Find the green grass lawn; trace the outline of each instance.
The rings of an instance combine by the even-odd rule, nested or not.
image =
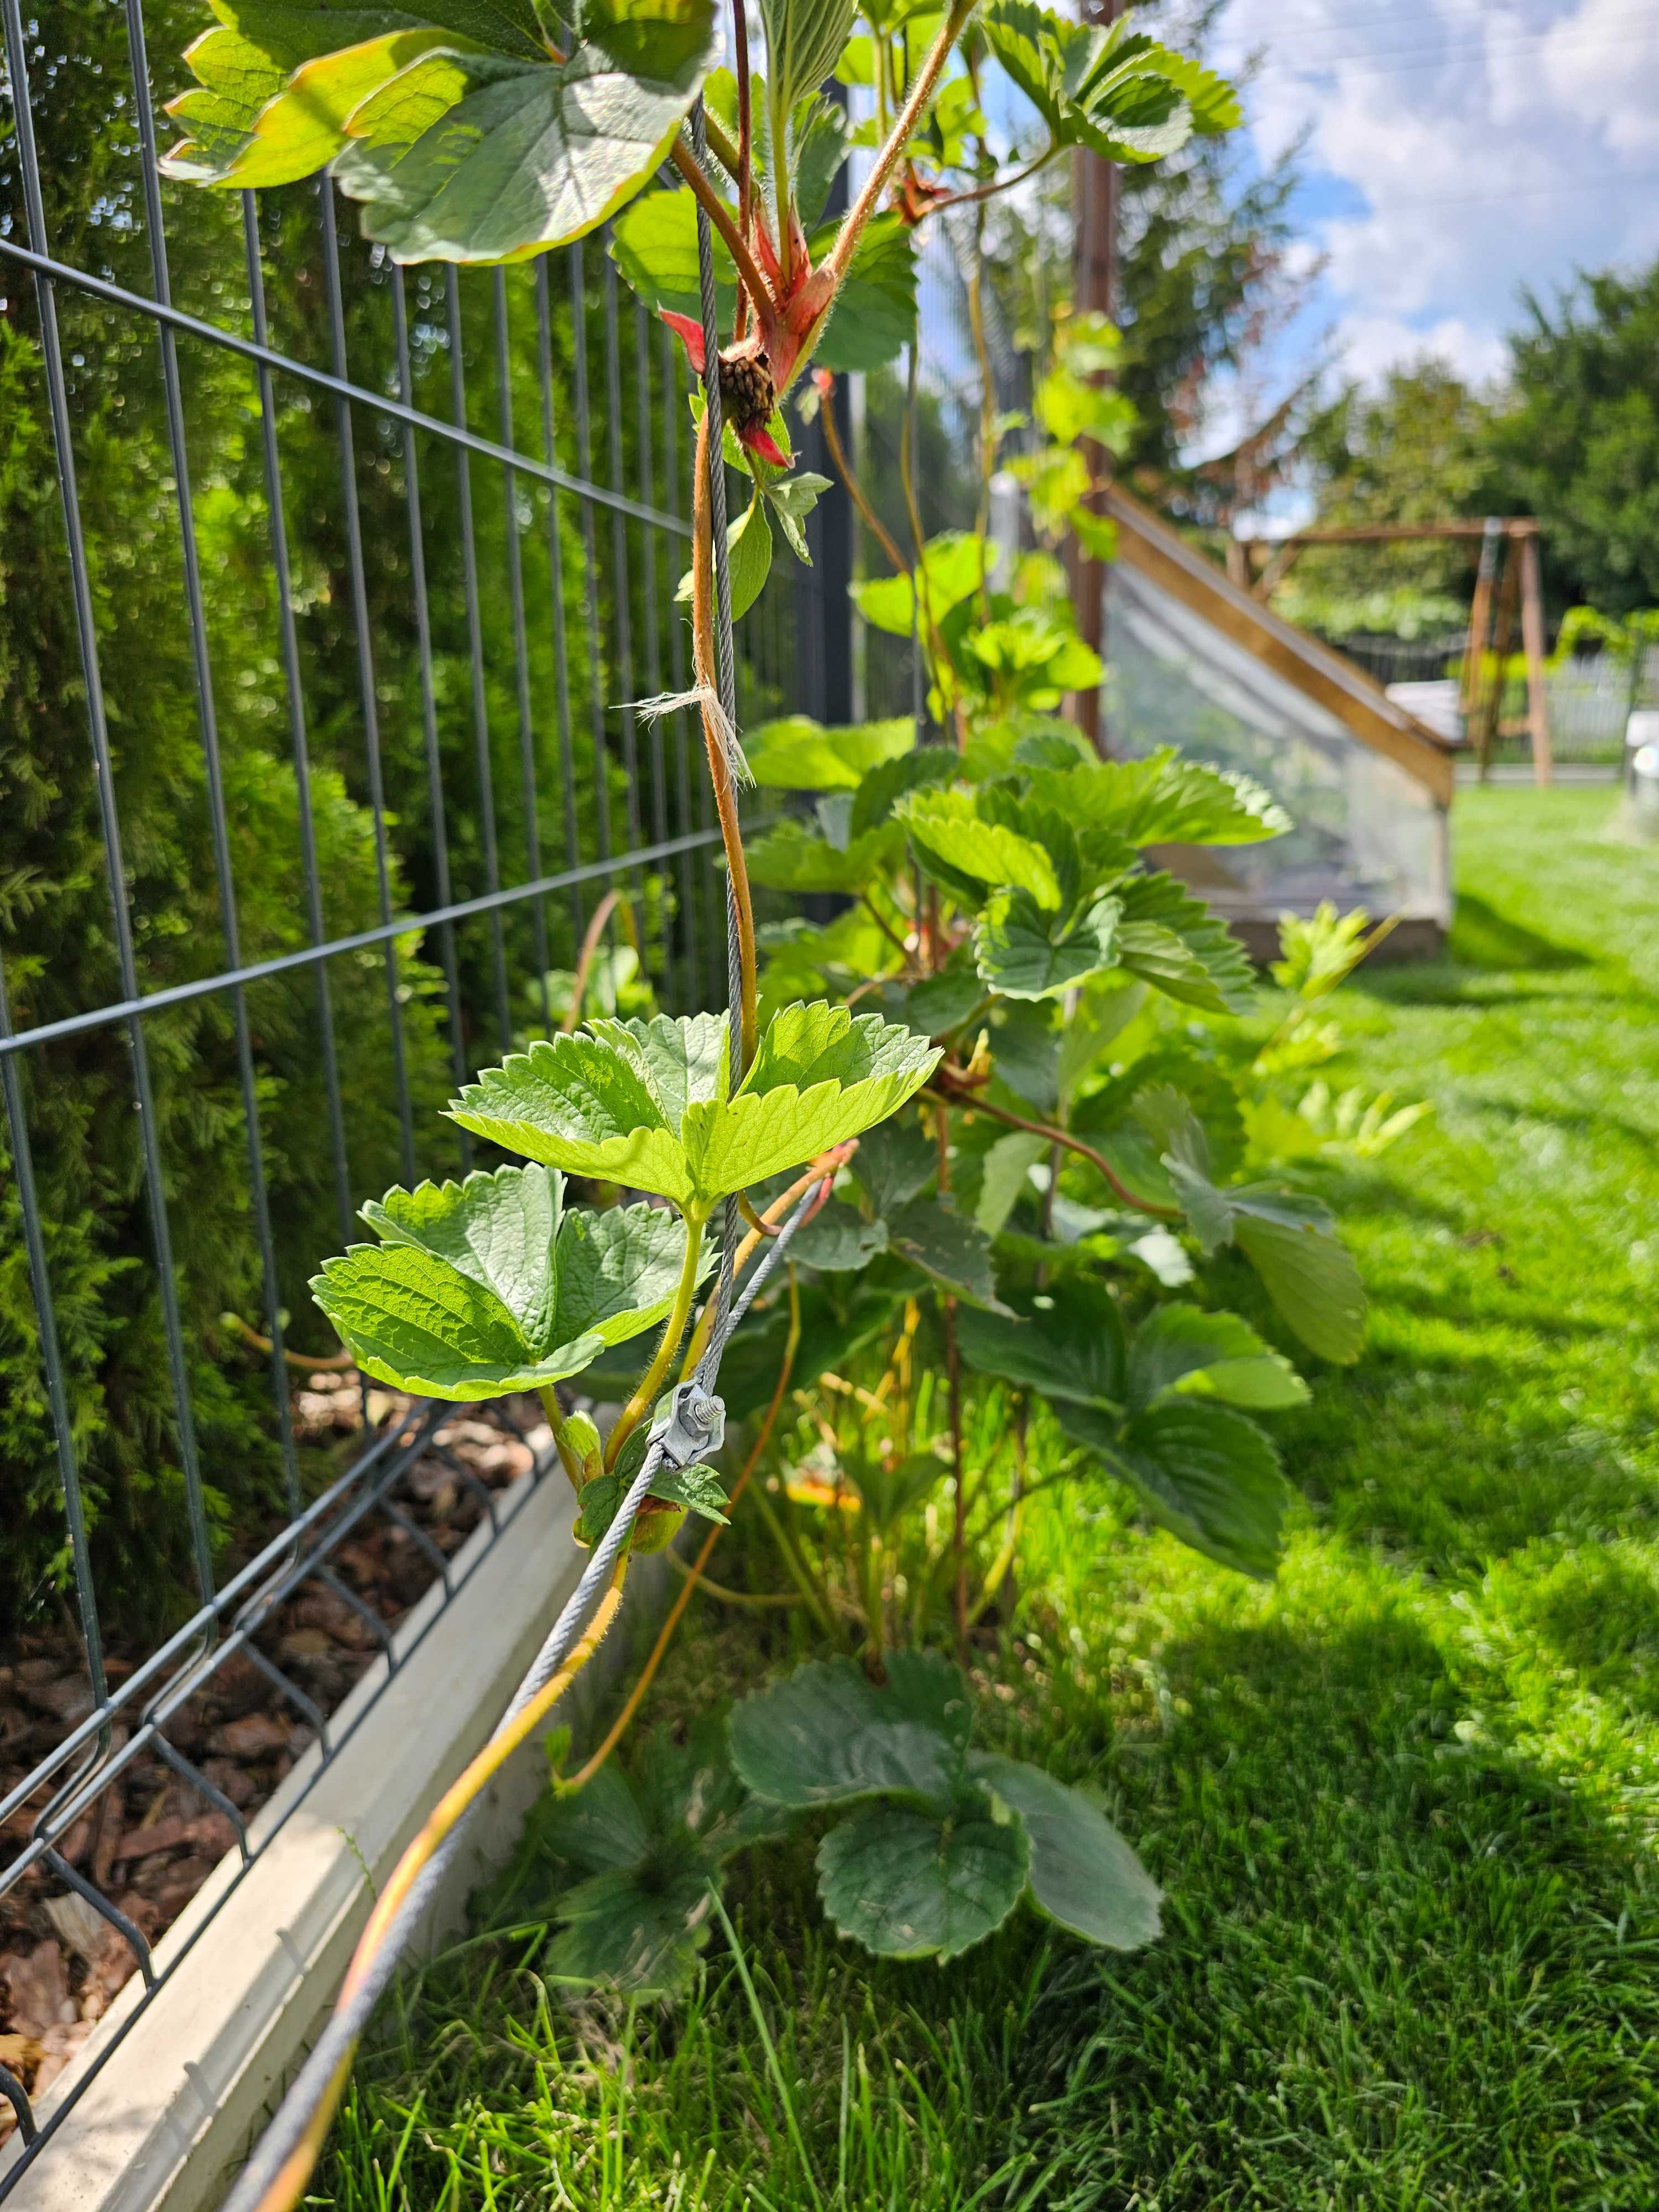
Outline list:
[[[812,1893],[810,1838],[739,1864],[729,1892],[754,2001],[718,1935],[696,1999],[676,2013],[566,2012],[534,1978],[540,1935],[461,1950],[429,1975],[365,2064],[313,2202],[344,2208],[875,2208],[1401,2212],[1659,2205],[1659,1899],[1651,1862],[1659,1789],[1659,855],[1613,839],[1604,789],[1466,793],[1454,820],[1462,905],[1446,960],[1367,973],[1344,995],[1345,1079],[1433,1101],[1435,1115],[1337,1194],[1374,1298],[1369,1352],[1356,1370],[1317,1374],[1314,1405],[1279,1428],[1304,1505],[1279,1582],[1261,1588],[1056,1490],[1033,1522],[1018,1632],[982,1656],[984,1734],[1098,1785],[1168,1893],[1165,1940],[1128,1960],[1091,1951],[1024,1916],[952,1968],[878,1965],[825,1934]],[[789,1650],[791,1630],[698,1601],[645,1718],[685,1713]]]

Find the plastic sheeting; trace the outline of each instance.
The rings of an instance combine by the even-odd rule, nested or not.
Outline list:
[[[1124,559],[1108,568],[1103,650],[1107,661],[1106,724],[1113,751],[1135,757],[1173,744],[1192,757],[1248,773],[1278,798],[1297,825],[1289,834],[1255,846],[1182,852],[1180,870],[1220,911],[1240,921],[1310,913],[1322,900],[1447,927],[1451,915],[1446,815],[1425,785],[1354,733],[1328,707],[1301,690]]]

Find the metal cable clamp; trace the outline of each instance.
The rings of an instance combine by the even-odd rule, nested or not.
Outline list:
[[[662,1459],[678,1471],[708,1459],[720,1449],[724,1437],[725,1410],[722,1400],[694,1378],[678,1383],[661,1404],[649,1432],[649,1443],[660,1447]]]

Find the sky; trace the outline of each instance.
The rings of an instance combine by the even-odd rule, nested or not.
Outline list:
[[[1345,374],[1374,384],[1392,367],[1433,351],[1477,382],[1502,373],[1504,331],[1518,323],[1523,285],[1549,301],[1580,266],[1637,265],[1659,254],[1659,0],[1229,0],[1213,30],[1209,60],[1231,75],[1254,53],[1258,64],[1244,99],[1253,155],[1267,162],[1305,132],[1304,184],[1293,205],[1310,260],[1324,260],[1300,317],[1278,338],[1267,375],[1279,380],[1313,357],[1328,336]]]

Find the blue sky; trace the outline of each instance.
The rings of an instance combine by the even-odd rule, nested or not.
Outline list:
[[[1394,365],[1432,351],[1479,381],[1502,374],[1504,331],[1516,323],[1523,284],[1547,298],[1581,266],[1638,265],[1659,255],[1659,0],[1230,0],[1212,32],[1210,59],[1231,71],[1260,57],[1245,98],[1250,151],[1265,161],[1304,131],[1306,184],[1295,204],[1309,263],[1323,261],[1302,313],[1271,347],[1256,392],[1238,395],[1245,412],[1313,358],[1328,337],[1345,372],[1372,382]],[[1173,34],[1178,9],[1158,12]]]

